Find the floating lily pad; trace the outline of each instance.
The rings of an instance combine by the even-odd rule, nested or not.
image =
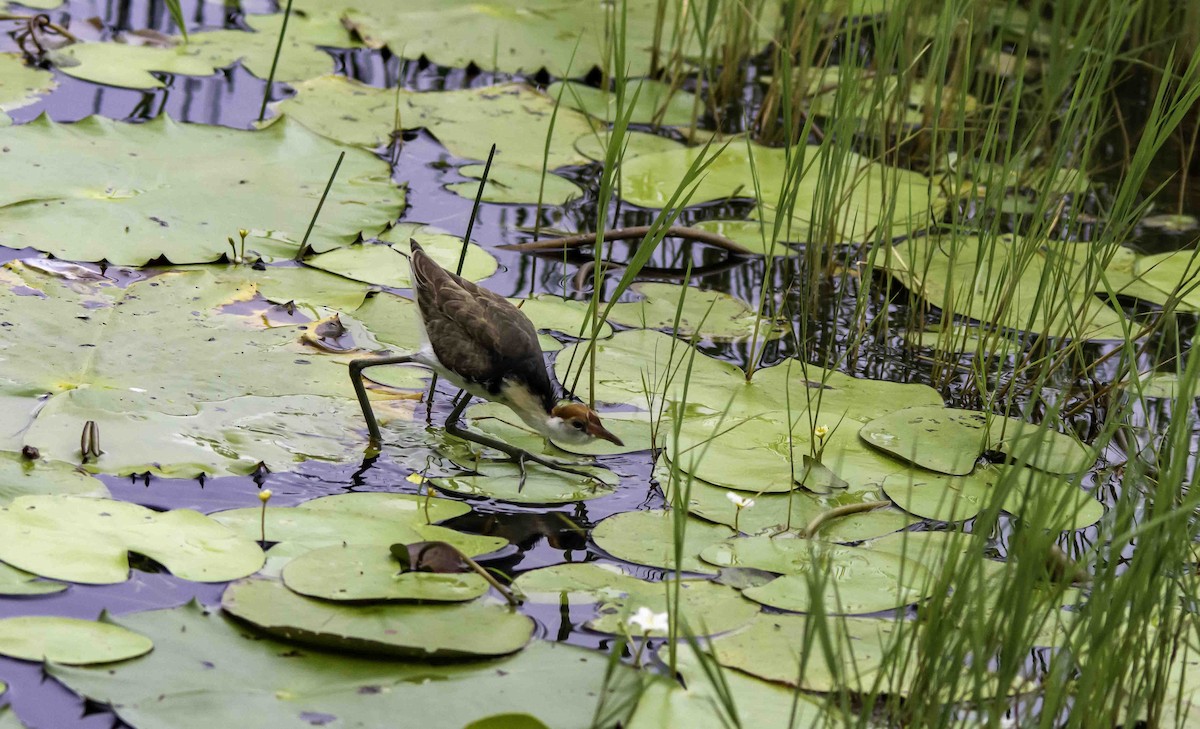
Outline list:
[[[304,597],[271,580],[256,579],[237,582],[227,588],[222,598],[222,609],[275,637],[329,649],[426,660],[507,655],[523,648],[532,636],[533,621],[504,605],[481,602],[426,606],[404,605],[372,605],[346,606]]]
[[[816,221],[822,225],[822,235],[846,242],[865,241],[882,227],[885,239],[927,228],[934,212],[945,204],[931,194],[932,182],[920,173],[888,167],[851,152],[833,162],[805,164],[806,173],[794,182],[786,170],[789,155],[807,154],[812,158],[822,154],[817,147],[784,149],[734,142],[720,150],[691,147],[634,157],[622,165],[621,194],[626,202],[648,208],[660,208],[668,203],[690,166],[703,154],[718,154],[695,187],[690,203],[723,200],[736,196],[759,197],[759,217],[768,222],[781,215],[774,209],[784,194],[784,180],[790,180],[796,200],[790,215],[793,236],[806,242]],[[817,202],[831,193],[825,187],[835,184],[839,204],[833,220],[825,220]]]
[[[72,44],[51,52],[49,57],[59,71],[69,76],[94,83],[133,89],[151,89],[165,87],[165,83],[153,74],[168,75],[208,76],[216,70],[209,59],[190,54],[182,47],[161,47],[113,42],[85,42]]]
[[[403,58],[426,58],[444,67],[475,66],[487,70],[532,74],[543,68],[553,77],[583,76],[594,67],[603,68],[611,52],[603,30],[614,20],[609,6],[571,1],[489,0],[481,3],[456,0],[429,7],[400,5],[385,0],[354,0],[345,14],[347,24],[371,47],[386,47]],[[654,44],[655,17],[659,7],[655,0],[636,0],[621,8],[614,21],[624,24],[625,43],[629,49],[624,73],[638,77],[650,73],[650,49]],[[745,54],[758,52],[771,37],[778,13],[769,5],[757,11],[752,22],[750,42]],[[669,28],[686,21],[676,16],[680,11],[668,4],[662,27]],[[689,38],[684,53],[698,53],[696,43]],[[458,28],[463,31],[451,38],[443,32],[445,28]],[[669,43],[665,38],[660,41],[662,53],[668,53]]]
[[[407,601],[460,602],[476,599],[488,591],[488,583],[480,575],[472,573],[403,572],[400,564],[386,546],[374,545],[339,545],[313,550],[287,563],[282,572],[283,583],[291,590],[302,595],[334,601]]]
[[[0,595],[7,596],[27,596],[53,594],[64,591],[68,586],[63,583],[41,579],[37,575],[0,563]]]
[[[865,425],[860,431],[861,437],[873,446],[928,469],[953,475],[965,475],[974,469],[976,461],[985,450],[998,450],[1017,460],[1051,473],[1077,473],[1090,467],[1095,459],[1093,451],[1075,439],[1042,426],[1027,423],[1021,420],[966,410],[934,407],[914,407],[892,412]]]
[[[702,115],[705,111],[703,105],[696,106],[696,96],[664,82],[651,79],[630,79],[625,82],[624,104],[633,104],[632,110],[625,108],[623,114],[630,124],[672,126],[691,125],[693,109]],[[609,123],[616,122],[617,107],[616,94],[575,82],[555,82],[546,90],[551,97],[559,98],[561,92],[561,104]]]
[[[719,689],[691,647],[680,645],[673,666],[682,679],[683,685],[658,683],[648,687],[641,697],[626,729],[660,729],[664,727],[686,727],[690,729],[724,729],[735,724],[726,711],[724,697],[728,697],[736,708],[738,725],[771,729],[786,727],[821,727],[838,725],[837,720],[830,717],[837,711],[814,697],[798,693],[792,689],[732,670],[721,671]],[[659,657],[665,664],[668,660],[663,650]]]
[[[13,499],[27,495],[68,495],[107,497],[110,493],[101,481],[77,470],[72,466],[62,461],[44,460],[30,461],[15,453],[0,452],[0,505],[11,503]]]
[[[642,155],[681,149],[685,145],[669,137],[640,131],[629,131],[622,137],[623,155],[632,158]],[[611,134],[606,128],[592,131],[577,138],[574,144],[576,150],[588,160],[602,162],[606,159],[607,148],[611,141]]]
[[[334,60],[324,48],[353,48],[361,46],[343,25],[336,13],[309,13],[293,12],[287,20],[287,27],[274,75],[274,82],[295,82],[334,72]],[[283,12],[269,15],[246,15],[243,20],[254,32],[223,30],[190,33],[186,44],[179,49],[183,52],[207,60],[215,68],[223,68],[238,62],[258,78],[266,79],[270,76],[284,18]]]
[[[563,205],[584,195],[583,190],[573,182],[547,172],[544,176],[540,169],[510,163],[494,165],[489,172],[487,184],[481,199],[486,202],[505,204],[534,204],[540,200],[545,205]],[[447,189],[462,197],[473,200],[478,192],[479,180],[482,176],[483,166],[476,164],[459,167],[459,173],[476,180],[448,184]]]
[[[694,227],[719,234],[728,238],[759,255],[777,257],[796,257],[800,252],[787,243],[803,237],[802,233],[807,231],[807,226],[783,226],[779,235],[776,235],[774,223],[755,220],[707,220],[696,223]]]
[[[401,129],[426,128],[456,157],[481,161],[487,159],[491,144],[497,144],[496,163],[510,167],[523,166],[541,174],[550,119],[554,106],[554,99],[525,85],[511,84],[442,92],[421,92],[373,88],[339,76],[327,76],[295,84],[298,95],[279,104],[279,110],[319,133],[342,142],[374,148],[388,142],[395,128],[398,92]],[[558,110],[546,170],[588,162],[572,146],[573,141],[592,129],[588,117],[568,109]]]
[[[465,465],[473,472],[434,478],[429,481],[438,489],[466,496],[485,497],[512,503],[553,504],[584,501],[612,494],[619,479],[615,474],[603,468],[587,467],[579,469],[595,475],[591,478],[554,470],[532,462],[525,463],[525,478],[522,484],[520,467],[515,463],[482,461]]]
[[[1200,262],[1193,249],[1160,254],[1136,257],[1132,264],[1132,275],[1138,283],[1153,290],[1157,295],[1145,295],[1141,289],[1123,290],[1121,292],[1164,305],[1169,297],[1179,297],[1179,306],[1192,310],[1200,310],[1200,293],[1196,285],[1200,278]]]
[[[921,565],[890,553],[863,548],[781,536],[740,538],[708,546],[701,554],[702,559],[719,567],[747,567],[781,573],[780,577],[764,585],[742,590],[746,597],[772,607],[801,612],[811,612],[820,605],[827,614],[867,614],[902,607],[919,601],[926,596],[931,577]]]
[[[90,584],[111,584],[126,581],[129,572],[128,551],[156,560],[178,578],[200,582],[222,582],[250,575],[262,566],[264,557],[258,545],[198,512],[182,509],[159,513],[135,504],[104,499],[64,496],[24,496],[0,510],[0,559],[15,567],[48,578]]]
[[[574,338],[590,338],[592,334],[592,308],[589,301],[567,299],[551,294],[538,294],[526,299],[509,299],[533,322],[535,329],[558,332]],[[602,321],[595,332],[595,338],[604,339],[612,336],[613,331],[607,321]]]
[[[328,511],[346,514],[355,514],[383,519],[389,519],[409,524],[434,524],[471,513],[470,507],[459,501],[423,495],[403,494],[387,492],[350,492],[321,497],[305,502],[302,507],[308,510]]]
[[[420,224],[402,223],[381,234],[381,238],[396,245],[381,245],[366,243],[340,248],[314,257],[307,261],[308,265],[359,281],[398,288],[411,288],[409,264],[406,259],[410,249],[409,239],[416,239],[435,262],[448,269],[455,270],[463,245],[462,239],[430,226]],[[481,280],[493,274],[497,268],[497,261],[479,246],[472,243],[468,248],[462,276],[473,281]]]
[[[507,541],[501,538],[466,534],[430,523],[419,505],[424,497],[396,494],[380,494],[379,498],[363,499],[366,494],[349,494],[327,497],[293,507],[266,507],[266,536],[268,541],[277,543],[271,550],[271,556],[295,557],[319,548],[341,545],[378,545],[407,544],[422,541],[445,541],[469,556],[489,553],[506,545]],[[262,532],[262,508],[245,508],[218,512],[212,518],[249,538],[258,539]],[[433,521],[439,515],[433,511]]]
[[[1012,329],[1074,339],[1123,339],[1127,324],[1122,315],[1091,294],[1099,272],[1095,264],[1064,253],[1047,253],[1018,237],[1007,235],[989,239],[973,236],[951,236],[911,238],[890,248],[888,272],[916,295],[949,313]]]
[[[896,135],[907,129],[924,126],[935,128],[945,128],[944,120],[957,124],[960,116],[969,117],[978,110],[978,101],[970,95],[962,97],[943,83],[931,83],[907,74],[902,77],[877,75],[864,69],[850,69],[833,65],[809,75],[808,80],[809,113],[825,117],[843,118],[853,116],[874,135]],[[854,78],[846,79],[852,73]]]
[[[225,238],[243,227],[280,231],[298,244],[329,179],[329,174],[343,149],[347,154],[308,242],[315,251],[325,251],[381,231],[396,218],[404,205],[404,192],[390,181],[387,163],[365,150],[345,149],[286,119],[254,132],[204,125],[178,124],[161,115],[144,124],[124,124],[93,116],[73,124],[58,124],[43,117],[32,123],[0,130],[4,168],[21,171],[0,187],[0,204],[7,210],[0,244],[17,248],[31,246],[65,259],[139,265],[160,257],[175,263],[212,262],[229,251]],[[48,164],[46,160],[69,160],[70,164]]]
[[[830,662],[817,634],[807,625],[812,618],[798,615],[762,614],[741,630],[712,640],[712,650],[721,664],[767,680],[812,691],[831,692],[842,688],[864,692],[906,693],[912,679],[914,661],[905,655],[915,629],[914,624],[889,620],[846,617],[825,617],[825,629],[831,637],[833,663]]]
[[[34,102],[38,96],[48,92],[56,87],[53,75],[49,72],[26,64],[20,55],[11,53],[0,53],[0,127],[11,121],[4,112],[24,107]]]
[[[780,337],[786,331],[766,314],[760,319],[749,305],[739,299],[721,292],[700,290],[690,287],[661,283],[640,283],[632,287],[643,299],[639,301],[615,304],[609,314],[609,320],[624,326],[666,330],[678,336],[690,337],[694,334],[717,341],[766,340]],[[683,301],[682,312],[679,307],[681,297]]]
[[[623,717],[610,713],[618,706],[630,707],[640,685],[635,672],[622,666],[606,684],[606,656],[593,651],[537,641],[511,659],[435,664],[422,660],[407,662],[335,655],[273,640],[193,603],[177,609],[134,613],[116,622],[153,639],[156,650],[137,660],[93,668],[74,668],[51,664],[47,670],[72,690],[112,709],[121,720],[140,729],[202,729],[215,726],[243,726],[248,717],[266,717],[272,728],[301,729],[330,717],[347,726],[393,726],[398,718],[431,729],[458,729],[475,720],[505,712],[529,713],[555,729],[588,729],[601,701],[610,709],[600,712],[609,726]],[[547,695],[569,697],[559,702],[544,701]]]
[[[598,523],[593,530],[592,538],[599,547],[612,556],[628,562],[667,569],[676,568],[674,522],[673,512],[668,511],[635,511],[615,514]],[[711,565],[700,560],[699,556],[705,548],[732,536],[732,529],[684,516],[685,532],[682,547],[682,562],[678,565],[682,571],[714,575],[716,571]]]
[[[0,654],[13,658],[30,661],[48,661],[68,665],[102,664],[125,660],[146,654],[154,647],[151,640],[133,631],[111,623],[58,617],[29,616],[0,619]]]
[[[538,602],[597,605],[597,614],[585,624],[591,629],[606,633],[641,635],[646,632],[642,627],[628,625],[628,619],[644,607],[658,613],[668,613],[668,594],[675,589],[672,581],[650,582],[628,575],[618,567],[594,563],[553,565],[523,573],[513,584],[529,599]],[[680,618],[696,635],[711,635],[736,628],[751,620],[760,608],[744,599],[732,588],[703,579],[686,579],[679,582]],[[665,632],[649,631],[654,637],[665,637]]]

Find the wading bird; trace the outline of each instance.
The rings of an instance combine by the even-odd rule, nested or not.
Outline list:
[[[583,444],[599,438],[623,446],[622,441],[603,426],[597,414],[583,403],[559,401],[547,371],[534,326],[525,314],[504,298],[438,266],[415,240],[411,240],[411,277],[427,344],[413,354],[352,360],[348,368],[369,431],[372,445],[379,446],[382,437],[363,383],[362,371],[368,367],[404,363],[423,364],[462,389],[445,424],[446,432],[504,453],[519,464],[524,477],[524,460],[530,460],[554,469],[594,477],[555,461],[528,452],[504,442],[466,430],[459,425],[461,415],[472,396],[504,404],[542,436],[562,443]]]

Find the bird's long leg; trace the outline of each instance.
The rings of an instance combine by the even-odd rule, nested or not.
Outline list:
[[[467,430],[459,425],[462,413],[470,399],[469,395],[456,402],[446,421],[445,430],[452,435],[504,453],[521,467],[523,482],[524,468],[524,461],[529,460],[555,470],[585,477],[592,480],[598,480],[594,474],[579,470],[529,452],[500,440]]]
[[[371,446],[378,447],[381,443],[381,433],[363,383],[362,372],[366,368],[375,366],[408,363],[414,361],[411,355],[397,355],[393,356],[363,358],[352,360],[349,364],[349,374],[368,428]]]

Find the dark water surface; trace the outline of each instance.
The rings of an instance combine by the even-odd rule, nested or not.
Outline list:
[[[549,508],[525,508],[482,500],[471,501],[474,512],[451,523],[455,528],[504,537],[514,545],[487,562],[511,574],[558,563],[607,560],[585,536],[594,523],[615,512],[662,507],[663,497],[651,481],[650,455],[642,452],[603,461],[624,477],[617,494],[585,503]],[[206,78],[162,76],[166,88],[144,92],[100,86],[57,74],[59,87],[34,105],[9,112],[18,125],[45,113],[57,121],[72,122],[94,114],[135,123],[165,114],[182,121],[250,129],[257,116],[266,83],[237,65]],[[343,466],[310,463],[290,473],[197,480],[103,477],[114,497],[157,509],[190,508],[204,512],[258,505],[259,489],[272,489],[272,506],[294,505],[318,496],[354,491],[416,491],[407,470],[382,458]],[[74,585],[58,595],[26,599],[0,598],[0,617],[35,614],[95,618],[104,610],[116,614],[180,605],[192,600],[216,606],[224,586],[187,582],[163,573],[135,570],[131,580],[120,585],[97,587]],[[447,191],[445,185],[466,179],[455,168],[473,161],[453,157],[424,130],[409,133],[400,150],[379,150],[383,158],[395,160],[393,179],[408,186],[408,205],[401,220],[431,224],[463,236],[472,202]],[[912,313],[902,290],[887,298],[872,286],[867,317],[889,320],[888,336],[868,342],[841,369],[862,377],[934,384],[952,405],[973,406],[962,394],[962,379],[934,380],[928,361],[915,357],[901,337]],[[121,725],[111,712],[84,703],[29,663],[0,658],[0,679],[10,684],[5,698],[28,726],[49,729],[94,729]],[[489,84],[511,78],[401,62],[386,51],[330,51],[340,72],[376,86],[403,84],[407,89],[432,90]],[[796,353],[784,338],[767,350],[766,363],[796,354],[813,361],[831,353],[842,356],[857,315],[855,308],[861,283],[854,275],[835,278],[819,310],[807,309],[811,339]],[[48,15],[87,38],[107,38],[117,31],[146,28],[176,33],[165,4],[154,0],[71,1]],[[721,252],[668,240],[651,265],[680,270],[688,260],[698,269],[718,268],[692,282],[757,302],[765,269],[762,259],[747,259],[720,271]],[[574,291],[574,266],[506,251],[493,251],[502,267],[486,284],[503,295]],[[522,609],[536,619],[540,637],[607,650],[611,638],[581,629],[592,609],[529,604]],[[531,206],[483,205],[473,239],[485,247],[531,239],[521,228],[534,226],[537,211]],[[569,173],[588,193],[562,208],[542,212],[541,226],[589,231],[596,220],[595,167],[581,167]],[[238,12],[218,3],[183,0],[189,30],[245,27]],[[723,206],[700,206],[689,212],[684,221],[735,215],[747,208],[736,201]],[[1101,470],[1089,485],[1103,502],[1114,503],[1118,480]],[[777,291],[803,274],[797,257],[775,267]],[[1069,554],[1087,547],[1096,536],[1094,527],[1064,536],[1063,549]],[[750,356],[744,346],[706,347],[706,351],[743,366]],[[652,213],[626,207],[621,210],[620,225],[645,224]],[[1166,424],[1170,412],[1138,411],[1148,429]],[[1003,522],[993,541],[994,556],[1004,557],[1009,533]],[[37,255],[36,251],[0,249],[0,261]],[[240,4],[244,12],[271,12],[273,4],[259,1]],[[632,573],[645,578],[660,578],[662,571],[638,566]],[[1075,423],[1086,434],[1096,414],[1088,412]],[[17,50],[12,37],[0,33],[0,51]],[[271,97],[278,100],[292,94],[285,84],[276,84]],[[449,390],[445,387],[437,405],[443,415],[449,406]],[[599,284],[609,291],[616,282],[610,279]],[[1147,238],[1146,248],[1166,244]],[[1185,330],[1176,335],[1181,342],[1191,337]]]

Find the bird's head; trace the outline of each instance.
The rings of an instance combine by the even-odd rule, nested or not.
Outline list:
[[[582,444],[599,438],[620,446],[624,445],[620,438],[610,432],[603,426],[597,413],[582,403],[564,403],[552,408],[550,422],[551,438],[563,443]]]

